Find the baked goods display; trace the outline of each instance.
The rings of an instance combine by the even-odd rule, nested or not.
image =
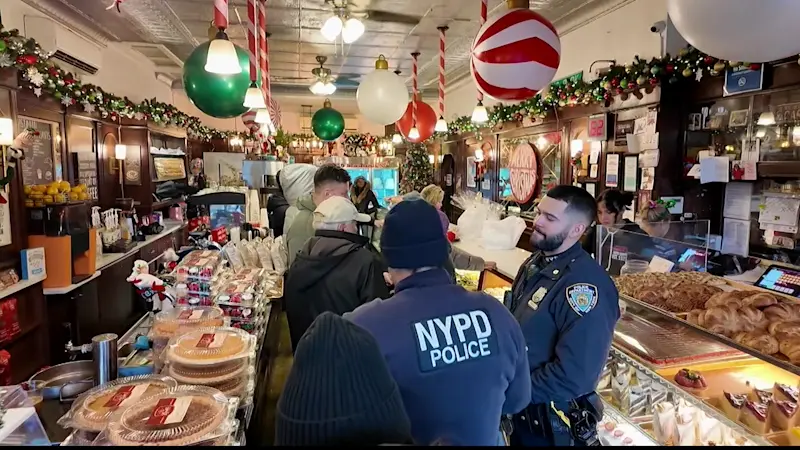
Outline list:
[[[723,397],[720,402],[720,407],[725,415],[732,420],[738,420],[741,414],[741,410],[747,401],[747,395],[724,392]]]
[[[130,446],[154,445],[165,446],[174,446],[191,445],[214,440],[230,432],[229,418],[230,414],[228,399],[219,391],[208,387],[192,386],[179,386],[141,400],[133,405],[117,412],[110,418],[108,426],[98,439],[106,441],[111,445]]]
[[[619,292],[670,312],[677,313],[685,313],[695,309],[704,308],[707,301],[715,294],[722,292],[720,279],[706,273],[690,272],[680,272],[676,273],[642,273],[621,275],[615,279]]]
[[[708,416],[705,412],[688,403],[683,399],[678,399],[677,403],[664,401],[655,404],[653,410],[653,432],[659,444],[670,446],[701,446],[744,445],[748,440],[716,419]]]
[[[73,404],[72,409],[58,421],[60,426],[91,432],[99,433],[105,428],[111,415],[118,409],[126,407],[136,403],[141,399],[154,395],[177,386],[176,380],[167,376],[151,375],[144,375],[118,379],[92,389],[81,395]]]
[[[777,400],[769,405],[769,415],[771,419],[771,425],[773,430],[789,430],[797,425],[797,415],[798,403],[784,400]]]
[[[211,306],[177,306],[171,310],[159,312],[155,315],[150,333],[150,337],[152,341],[153,359],[156,371],[159,372],[163,363],[162,355],[170,340],[176,335],[190,331],[197,328],[218,327],[224,324],[223,312],[220,308]]]
[[[768,412],[769,410],[767,405],[763,403],[747,400],[740,411],[739,421],[757,434],[763,435],[767,433],[769,429]]]

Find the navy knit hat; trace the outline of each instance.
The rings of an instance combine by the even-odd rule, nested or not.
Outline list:
[[[385,219],[380,240],[381,252],[390,268],[397,269],[416,269],[424,267],[442,267],[448,258],[448,240],[442,232],[442,226],[437,210],[431,205],[421,199],[403,200],[391,209]]]
[[[398,386],[391,375],[375,339],[369,332],[331,312],[325,312],[314,321],[301,339],[294,357],[294,363],[278,403],[277,412],[275,445],[369,445],[411,443],[410,422],[403,405]]]

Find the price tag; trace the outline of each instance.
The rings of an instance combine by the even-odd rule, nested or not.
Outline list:
[[[647,272],[668,273],[672,270],[674,264],[673,262],[658,256],[653,256],[653,257],[649,264]]]

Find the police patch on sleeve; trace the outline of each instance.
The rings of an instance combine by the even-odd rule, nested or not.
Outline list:
[[[451,367],[467,361],[488,358],[498,353],[498,341],[486,310],[478,309],[469,312],[432,318],[412,324],[412,332],[415,339],[420,371],[425,372],[435,371]]]
[[[566,290],[566,297],[571,308],[580,316],[588,313],[596,306],[598,299],[598,291],[596,286],[584,283],[580,283],[569,286]]]

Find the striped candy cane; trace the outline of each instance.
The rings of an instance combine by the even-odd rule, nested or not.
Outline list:
[[[250,61],[250,81],[256,81],[258,76],[258,58],[259,56],[258,41],[256,37],[256,0],[248,0],[247,6],[248,24],[247,30],[248,32],[248,53]]]
[[[481,11],[480,22],[481,28],[486,23],[488,11],[488,5],[487,7],[488,0],[482,0],[481,7]],[[484,94],[479,90],[477,92],[477,98],[480,103],[484,98]]]
[[[214,18],[215,26],[219,29],[228,29],[228,0],[214,0]]]
[[[258,27],[259,49],[260,58],[259,60],[261,72],[261,87],[267,107],[269,107],[271,101],[271,97],[269,75],[268,52],[268,44],[266,28],[266,2],[263,0],[259,0],[258,19]]]
[[[438,84],[439,92],[439,114],[443,119],[445,112],[445,33],[448,28],[447,26],[438,27],[440,34],[439,57],[439,86]]]
[[[419,52],[414,52],[411,54],[413,59],[412,78],[412,119],[412,127],[417,127],[417,103],[418,81],[417,79],[418,65],[417,59],[420,54]]]

